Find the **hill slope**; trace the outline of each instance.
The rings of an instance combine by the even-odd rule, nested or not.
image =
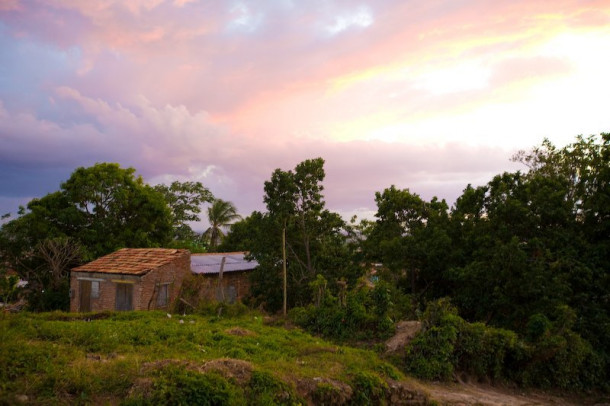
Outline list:
[[[373,352],[335,345],[295,329],[290,330],[262,325],[262,316],[250,314],[231,318],[206,317],[191,315],[170,317],[162,312],[131,312],[84,315],[60,313],[32,314],[2,314],[0,321],[0,403],[13,404],[20,402],[34,403],[153,404],[365,404],[385,402],[393,404],[427,404],[427,396],[419,390],[417,382],[408,380],[391,365],[383,361]]]

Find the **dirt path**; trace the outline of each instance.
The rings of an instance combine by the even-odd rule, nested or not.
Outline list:
[[[564,405],[569,406],[592,405],[596,402],[580,400],[571,400],[543,392],[525,392],[519,393],[514,390],[488,386],[486,385],[463,383],[450,384],[440,383],[422,383],[423,388],[428,392],[431,398],[444,405],[461,406],[477,405],[486,406],[551,406]]]
[[[386,347],[386,352],[391,353],[396,353],[403,350],[406,345],[421,329],[421,322],[417,321],[401,321],[397,323],[395,335],[391,338],[385,343]]]

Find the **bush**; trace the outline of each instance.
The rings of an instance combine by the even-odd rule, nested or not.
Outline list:
[[[269,373],[260,371],[253,371],[248,386],[248,392],[249,404],[254,405],[290,405],[303,403],[295,393],[294,389]]]
[[[352,381],[353,394],[352,399],[352,403],[356,405],[384,404],[385,395],[388,390],[388,386],[381,378],[374,374],[365,372],[358,372],[354,377]]]
[[[449,379],[454,371],[463,371],[480,379],[511,380],[524,385],[549,388],[554,387],[565,389],[586,389],[603,386],[606,381],[607,360],[595,352],[588,342],[569,329],[571,323],[565,321],[570,315],[568,311],[562,309],[566,317],[559,318],[552,324],[544,315],[533,315],[528,322],[527,335],[536,342],[527,342],[518,338],[517,334],[511,331],[487,326],[481,323],[467,323],[457,315],[457,310],[446,300],[442,299],[428,305],[422,320],[422,330],[406,348],[405,368],[409,372],[423,379]]]
[[[485,378],[499,379],[506,376],[506,370],[507,359],[515,359],[517,336],[514,332],[506,330],[488,327],[481,323],[463,323],[456,344],[456,368],[473,375],[480,379]]]
[[[203,405],[208,406],[234,404],[246,404],[243,401],[243,392],[237,387],[218,374],[212,373],[207,373],[203,374],[195,371],[191,371],[181,366],[168,366],[159,372],[159,377],[153,382],[153,391],[149,399],[145,399],[149,404],[164,405]]]
[[[415,338],[411,342],[406,349],[406,367],[407,371],[421,378],[431,380],[446,380],[450,378],[454,371],[454,347],[457,337],[457,329],[453,326],[447,325],[440,327],[432,327],[421,333]]]
[[[394,322],[387,316],[393,307],[390,289],[381,281],[374,289],[359,287],[348,291],[344,305],[327,291],[319,306],[310,305],[305,307],[292,308],[288,315],[293,322],[311,332],[327,337],[340,340],[355,339],[387,338],[395,331]]]

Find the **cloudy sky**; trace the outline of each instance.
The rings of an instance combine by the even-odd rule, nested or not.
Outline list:
[[[428,199],[435,195],[452,203],[468,183],[483,185],[495,174],[520,167],[509,160],[515,151],[537,145],[546,137],[562,147],[577,136],[610,131],[610,1],[515,0],[237,1],[185,0],[0,0],[0,214],[16,211],[18,205],[56,190],[75,168],[105,161],[133,167],[151,184],[199,179],[218,197],[233,201],[243,215],[262,208],[263,183],[275,168],[290,169],[304,159],[322,156],[326,161],[326,207],[346,215],[374,213],[374,193],[394,184]]]

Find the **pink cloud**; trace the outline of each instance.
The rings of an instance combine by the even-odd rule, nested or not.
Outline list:
[[[231,3],[182,0],[98,1],[57,0],[49,2],[27,1],[2,3],[0,18],[6,43],[17,49],[8,57],[18,57],[23,66],[34,66],[37,61],[23,57],[22,48],[50,54],[58,66],[52,76],[43,65],[33,74],[13,71],[0,90],[0,134],[2,162],[77,166],[103,160],[132,165],[150,179],[199,179],[246,210],[262,206],[262,184],[277,166],[288,170],[304,159],[322,155],[327,161],[327,196],[330,207],[345,210],[371,207],[374,192],[389,186],[407,187],[429,199],[435,193],[452,201],[468,182],[484,182],[493,174],[513,166],[507,161],[513,149],[533,146],[554,129],[583,127],[583,123],[608,124],[607,115],[592,106],[587,116],[578,105],[548,107],[538,93],[561,82],[583,100],[597,77],[603,93],[606,74],[591,75],[569,54],[539,54],[544,45],[559,34],[601,33],[597,44],[610,45],[607,28],[610,14],[607,2],[549,1],[446,1],[322,2],[257,2],[235,9]],[[557,114],[560,108],[579,112],[580,122],[566,122],[568,114]],[[33,90],[8,89],[16,83],[27,83]],[[587,66],[604,68],[592,53]],[[585,88],[582,77],[592,78]],[[580,73],[580,81],[568,82]]]

